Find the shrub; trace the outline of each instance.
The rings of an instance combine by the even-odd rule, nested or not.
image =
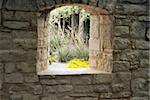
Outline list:
[[[71,50],[67,47],[62,47],[58,49],[57,52],[57,56],[56,54],[58,61],[62,62],[66,62],[71,60],[72,58],[73,60],[73,55],[71,54]]]
[[[50,37],[50,44],[49,42],[50,46],[50,52],[51,54],[61,47],[63,44],[64,46],[64,40],[61,36],[57,35],[53,35],[53,33]]]
[[[84,60],[88,61],[89,57],[89,50],[87,46],[82,44],[78,44],[80,45],[76,45],[75,48],[75,54],[74,54],[76,58],[80,59],[84,59]]]

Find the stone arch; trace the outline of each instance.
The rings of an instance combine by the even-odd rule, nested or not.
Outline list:
[[[92,3],[86,4],[83,2],[79,3],[75,2],[71,3],[72,2],[64,2],[64,3],[53,4],[50,6],[43,7],[39,10],[38,17],[38,41],[37,60],[37,71],[39,72],[44,70],[47,69],[48,63],[48,37],[47,28],[46,17],[49,12],[54,9],[59,7],[71,5],[72,6],[79,6],[86,10],[87,11],[92,14],[90,20],[91,18],[91,24],[89,46],[90,54],[89,52],[90,59],[89,57],[89,62],[90,66],[95,68],[101,71],[107,72],[111,72],[112,70],[112,30],[112,23],[113,25],[112,17],[111,12],[110,14],[107,10],[100,8],[102,7],[96,7],[92,5],[90,4]],[[96,6],[98,2],[95,2],[95,4]],[[56,1],[54,2],[56,3]]]

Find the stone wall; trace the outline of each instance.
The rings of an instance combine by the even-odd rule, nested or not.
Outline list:
[[[148,15],[149,11],[150,13],[148,0],[0,0],[0,100],[148,100],[149,95],[150,95],[148,91],[150,86],[149,86],[149,51],[150,47],[149,43],[150,35],[150,29],[149,24],[150,18]],[[93,6],[100,7],[109,11],[112,15],[114,17],[112,42],[113,46],[113,72],[110,74],[88,75],[59,76],[38,76],[36,70],[36,64],[37,42],[38,35],[37,32],[37,12],[41,9],[50,8],[57,4],[63,4],[68,3],[72,3],[87,4]]]

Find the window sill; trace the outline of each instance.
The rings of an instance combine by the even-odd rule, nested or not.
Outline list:
[[[100,71],[96,69],[92,68],[67,68],[63,67],[67,64],[61,64],[57,66],[56,65],[52,67],[53,66],[50,66],[45,70],[41,72],[38,72],[38,75],[74,75],[89,74],[97,74],[104,73],[108,73],[110,72],[106,72]]]

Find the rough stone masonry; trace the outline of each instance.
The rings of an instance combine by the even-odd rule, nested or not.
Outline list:
[[[149,93],[150,86],[149,71],[150,67],[149,63],[150,35],[150,28],[149,24],[150,20],[149,13],[150,13],[149,6],[149,0],[0,0],[0,100],[149,100],[150,92]],[[113,22],[113,32],[112,36],[113,50],[113,70],[111,74],[84,75],[60,76],[52,76],[48,75],[42,76],[37,75],[36,68],[37,39],[39,38],[37,35],[37,13],[41,9],[45,8],[49,8],[59,4],[65,4],[67,3],[75,3],[89,5],[95,7],[99,7],[106,10],[111,13],[114,19]]]

